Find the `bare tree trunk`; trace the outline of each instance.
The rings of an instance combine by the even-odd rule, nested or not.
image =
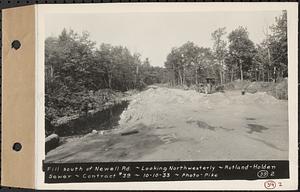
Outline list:
[[[183,80],[182,75],[180,69],[179,72],[179,84],[182,85],[183,84]]]
[[[220,77],[220,81],[221,85],[222,85],[224,81],[222,80],[224,80],[223,77],[223,63],[224,62],[220,61],[220,72],[219,70]]]
[[[173,75],[171,78],[172,78],[172,85],[173,87],[176,83],[176,70],[174,64],[175,63],[172,63]]]
[[[185,85],[186,83],[185,70],[184,66],[183,68],[183,73],[182,77],[183,75],[183,80],[182,85]]]
[[[196,86],[198,83],[198,69],[196,68],[195,80]]]
[[[256,71],[256,81],[259,81],[259,71]]]
[[[222,86],[223,83],[223,75],[221,69],[219,72],[220,78],[220,82]]]
[[[233,76],[234,72],[233,74],[233,69],[231,69],[231,83],[233,80]]]
[[[243,80],[243,70],[241,62],[240,64],[240,76],[242,82]]]
[[[54,69],[52,65],[50,65],[50,81],[52,82],[54,78]]]
[[[274,67],[273,70],[273,82],[275,83],[277,78],[276,75],[276,67]]]
[[[268,71],[268,83],[270,80],[270,71],[269,67],[271,66],[271,59],[269,47],[267,47],[268,53],[268,66],[269,64]]]
[[[172,86],[176,85],[176,80],[177,80],[176,76],[176,72],[177,71],[173,70],[172,81]]]
[[[136,65],[135,79],[135,83],[134,87],[136,88],[138,80],[138,76],[139,70],[138,65]]]
[[[111,73],[107,76],[109,76],[108,79],[108,83],[109,89],[113,88],[111,86],[112,77]]]

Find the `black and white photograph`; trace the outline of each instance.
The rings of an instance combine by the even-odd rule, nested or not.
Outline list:
[[[121,162],[151,161],[194,161],[267,160],[289,160],[288,69],[288,39],[287,10],[269,11],[229,11],[163,12],[77,13],[53,13],[45,15],[45,64],[45,163]]]

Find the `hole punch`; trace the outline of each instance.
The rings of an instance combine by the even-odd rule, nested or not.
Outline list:
[[[14,40],[11,45],[11,47],[15,49],[16,50],[18,50],[21,46],[21,45],[20,41],[16,40]]]
[[[15,144],[14,142],[12,149],[13,147],[13,150],[18,152],[19,151],[22,149],[22,145],[20,143],[16,142]]]

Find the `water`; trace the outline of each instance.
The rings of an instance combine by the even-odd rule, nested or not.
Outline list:
[[[106,130],[111,129],[119,125],[118,123],[120,119],[120,116],[125,109],[127,109],[128,105],[129,105],[129,101],[122,101],[121,103],[115,104],[111,107],[91,115],[86,116],[82,116],[63,125],[61,125],[57,127],[55,127],[55,133],[61,137],[69,136],[82,135],[89,133],[93,130]]]
[[[246,124],[249,126],[247,128],[251,129],[247,132],[250,134],[254,133],[252,132],[262,133],[262,131],[270,129],[266,127],[258,124]]]

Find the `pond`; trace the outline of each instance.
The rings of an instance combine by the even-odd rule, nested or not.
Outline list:
[[[58,126],[54,128],[56,134],[60,137],[72,136],[79,135],[83,135],[89,133],[93,130],[105,130],[112,129],[117,126],[119,125],[120,116],[124,110],[126,110],[129,104],[129,101],[122,101],[119,103],[115,104],[108,108],[93,114],[85,115],[71,121],[65,124]]]

